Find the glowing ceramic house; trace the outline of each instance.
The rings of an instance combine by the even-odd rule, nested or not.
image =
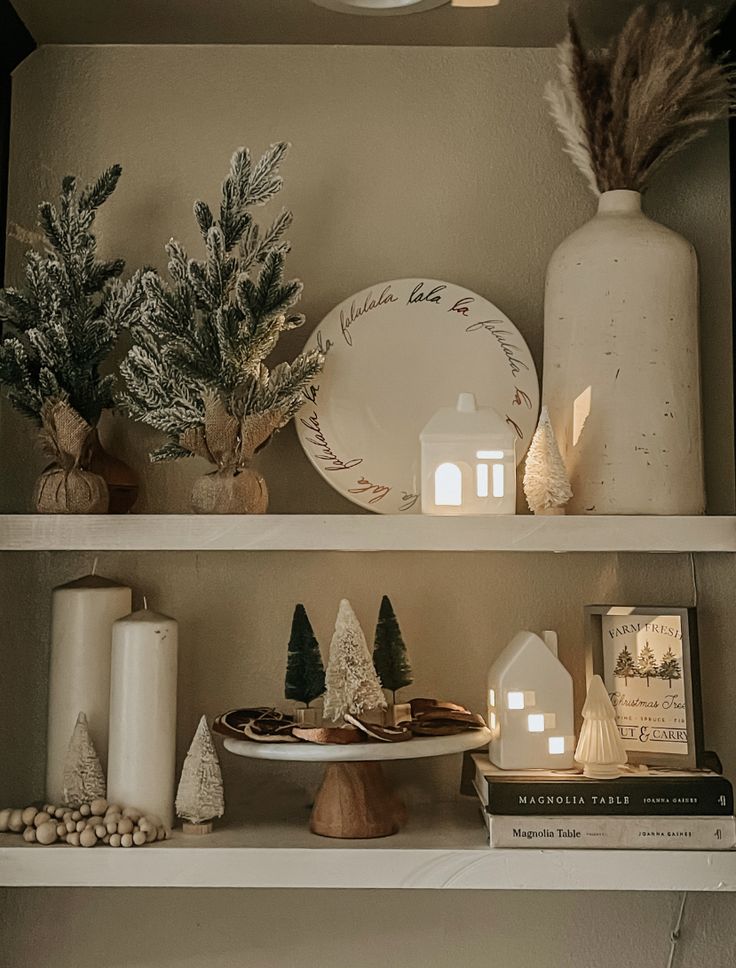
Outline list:
[[[573,768],[575,747],[573,692],[572,678],[557,657],[557,635],[553,632],[543,632],[544,639],[531,631],[519,631],[498,657],[490,669],[488,679],[488,724],[493,733],[489,748],[489,759],[501,769],[568,769]]]
[[[514,514],[516,504],[516,476],[515,433],[494,409],[478,408],[473,393],[460,393],[456,408],[444,408],[437,411],[420,434],[422,462],[422,513],[437,515],[479,514]]]

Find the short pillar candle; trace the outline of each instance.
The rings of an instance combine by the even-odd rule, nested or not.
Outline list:
[[[128,806],[133,806],[148,814],[157,814],[170,828],[173,823],[176,741],[176,700],[178,645],[178,625],[173,618],[145,609],[117,621],[113,626],[107,799]]]

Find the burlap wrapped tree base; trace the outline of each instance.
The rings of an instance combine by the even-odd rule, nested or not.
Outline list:
[[[36,483],[34,494],[35,508],[40,513],[75,514],[107,513],[109,504],[109,495],[107,486],[103,478],[87,469],[94,430],[65,400],[48,400],[41,411],[42,427],[40,438],[44,449],[55,461],[44,471]]]
[[[259,514],[267,512],[268,492],[264,478],[246,464],[253,458],[256,451],[264,446],[282,422],[281,414],[275,411],[259,414],[250,414],[239,420],[228,412],[219,398],[213,395],[205,400],[205,424],[186,432],[181,439],[182,445],[192,453],[203,457],[216,466],[216,470],[197,479],[192,490],[192,508],[196,513],[221,514]]]

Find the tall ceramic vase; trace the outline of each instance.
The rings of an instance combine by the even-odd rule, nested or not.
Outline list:
[[[641,194],[619,189],[601,194],[598,213],[557,248],[548,267],[545,298],[544,396],[574,493],[568,513],[697,515],[705,511],[698,336],[698,269],[694,247],[678,234],[646,217],[641,211]]]

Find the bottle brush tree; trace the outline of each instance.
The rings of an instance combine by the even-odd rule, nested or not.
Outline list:
[[[568,475],[557,444],[547,408],[542,406],[539,422],[527,454],[523,486],[529,508],[536,514],[564,513],[564,505],[573,497]]]
[[[97,242],[92,230],[97,211],[114,191],[122,171],[118,164],[106,169],[96,181],[79,190],[74,175],[63,178],[58,205],[43,201],[39,207],[39,222],[47,243],[43,252],[31,250],[26,253],[23,287],[0,289],[0,323],[4,337],[0,343],[0,381],[6,388],[11,405],[44,430],[43,444],[55,462],[54,475],[37,493],[38,511],[100,511],[99,482],[80,476],[89,462],[94,429],[103,411],[113,405],[114,371],[102,372],[122,330],[136,320],[143,297],[138,273],[125,284],[118,279],[124,267],[123,259],[99,260],[96,256]]]
[[[283,238],[293,216],[284,210],[264,232],[258,227],[250,210],[271,200],[283,186],[278,167],[288,147],[281,143],[271,146],[255,164],[246,148],[234,152],[217,214],[203,201],[195,202],[194,213],[205,248],[203,260],[190,258],[181,244],[173,239],[167,244],[169,283],[152,272],[144,276],[145,301],[140,321],[132,329],[133,344],[121,368],[126,385],[119,400],[130,416],[151,426],[169,439],[151,455],[154,462],[198,455],[215,465],[216,470],[195,484],[193,509],[205,512],[263,512],[268,506],[265,481],[247,466],[257,450],[301,408],[304,394],[322,367],[324,355],[314,350],[270,368],[265,363],[283,333],[302,325],[304,317],[291,311],[303,292],[300,280],[284,280],[284,268],[289,246]]]
[[[306,611],[303,604],[297,604],[293,615],[291,631],[288,648],[284,698],[302,703],[307,707],[325,691],[325,672],[319,647]]]
[[[325,719],[338,720],[348,713],[358,716],[368,710],[386,707],[386,701],[360,624],[348,600],[343,599],[340,604],[334,632],[331,642],[326,677],[326,689],[324,705]]]
[[[381,601],[374,642],[373,661],[383,688],[390,690],[395,704],[397,691],[411,684],[413,680],[406,647],[392,604],[388,596],[384,595]]]
[[[224,802],[223,783],[219,761],[207,723],[206,716],[202,716],[184,761],[175,803],[177,815],[192,825],[200,825],[198,832],[210,832],[212,819],[224,815]],[[185,832],[193,832],[190,827],[185,826]]]
[[[90,735],[86,714],[80,711],[71,737],[63,765],[63,794],[65,804],[74,807],[106,796],[106,782],[99,758]]]

